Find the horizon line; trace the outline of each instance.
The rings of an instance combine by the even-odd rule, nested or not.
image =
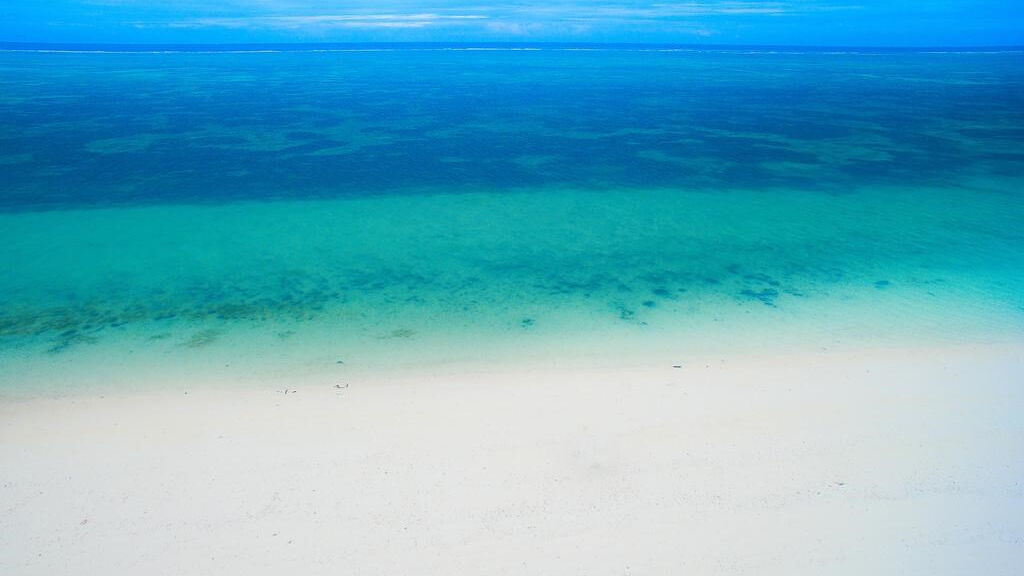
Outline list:
[[[676,47],[680,48],[753,49],[761,48],[792,49],[893,50],[985,50],[1018,51],[1024,50],[1024,44],[1002,44],[984,45],[964,44],[942,45],[877,45],[833,44],[759,44],[692,42],[590,42],[548,41],[355,41],[313,42],[61,42],[39,41],[10,41],[0,40],[0,47],[110,47],[133,48],[171,47],[176,48],[207,47],[300,46],[304,47],[329,46],[559,46],[614,47]]]

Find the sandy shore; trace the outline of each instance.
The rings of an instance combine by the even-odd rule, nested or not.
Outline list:
[[[997,346],[888,350],[687,362],[678,368],[633,361],[620,369],[537,369],[451,370],[335,382],[283,381],[278,389],[228,389],[194,381],[168,391],[0,399],[0,574],[175,574],[1018,574],[1024,555],[1024,346]]]

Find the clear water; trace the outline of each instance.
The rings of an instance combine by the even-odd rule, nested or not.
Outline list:
[[[436,362],[593,354],[603,358],[657,348],[674,354],[741,349],[817,348],[848,344],[1019,339],[1024,328],[1024,53],[862,53],[750,51],[618,50],[366,50],[205,53],[0,53],[0,363],[0,387],[42,379],[68,381],[86,365],[110,378],[122,368],[216,367],[225,374],[287,374],[311,366],[381,367]]]

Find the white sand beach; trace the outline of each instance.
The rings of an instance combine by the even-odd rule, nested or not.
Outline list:
[[[8,397],[0,400],[0,573],[8,575],[377,574],[1020,574],[1024,552],[1024,345],[1002,344],[751,357],[712,357],[674,367],[632,358],[620,368],[450,366],[419,374],[281,382],[277,389],[225,387],[198,379],[157,390],[110,393],[79,392],[57,397]]]

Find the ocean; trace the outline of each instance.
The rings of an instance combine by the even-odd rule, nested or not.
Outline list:
[[[222,381],[396,369],[420,370],[448,364],[615,363],[652,353],[668,362],[725,354],[1020,340],[1024,324],[1024,51],[866,50],[570,45],[425,45],[0,47],[0,390],[63,388],[201,373]]]

